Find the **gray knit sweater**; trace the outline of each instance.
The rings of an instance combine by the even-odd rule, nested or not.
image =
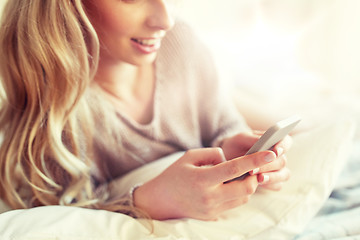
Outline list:
[[[205,47],[200,42],[188,26],[182,23],[177,23],[164,39],[156,61],[156,82],[152,121],[148,124],[144,125],[138,123],[121,112],[110,108],[106,111],[114,111],[114,120],[104,120],[101,115],[98,116],[94,146],[97,165],[97,174],[100,178],[109,180],[111,178],[118,177],[149,162],[178,151],[184,151],[195,148],[217,146],[223,138],[249,129],[241,115],[240,115],[227,95],[222,92],[211,56]],[[103,124],[111,124],[110,130],[106,130]]]

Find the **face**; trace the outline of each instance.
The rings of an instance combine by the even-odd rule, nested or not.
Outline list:
[[[151,64],[155,59],[157,52],[161,46],[161,42],[167,31],[171,29],[174,23],[174,20],[169,11],[171,0],[84,0],[84,4],[89,14],[89,17],[99,37],[101,46],[100,55],[100,62],[114,63],[123,62],[135,65]]]

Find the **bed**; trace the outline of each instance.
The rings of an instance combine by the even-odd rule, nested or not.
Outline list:
[[[294,144],[288,155],[289,167],[292,171],[292,176],[281,192],[272,192],[264,190],[257,191],[248,204],[226,212],[216,221],[202,221],[191,219],[182,219],[162,221],[137,220],[125,215],[105,211],[63,206],[49,206],[23,210],[8,210],[4,204],[0,203],[1,210],[0,219],[0,239],[9,239],[13,240],[24,239],[64,239],[68,240],[143,239],[176,240],[195,239],[213,240],[270,239],[294,239],[298,240],[317,239],[360,239],[360,140],[354,137],[355,129],[355,122],[347,120],[340,120],[299,133],[294,136]],[[125,190],[137,183],[151,178],[158,174],[176,159],[184,153],[179,152],[142,167],[124,176],[118,183]]]
[[[331,193],[331,194],[315,217],[309,221],[304,231],[303,231],[295,238],[296,240],[329,239],[351,239],[353,240],[360,239],[360,141],[356,140],[351,154],[346,165],[342,171]]]

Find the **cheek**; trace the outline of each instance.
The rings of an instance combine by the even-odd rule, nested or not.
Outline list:
[[[111,36],[112,37],[118,37],[130,35],[134,31],[134,27],[125,19],[118,16],[110,15],[103,17],[102,21],[98,24],[96,29],[98,33],[101,37]]]
[[[136,27],[136,17],[134,14],[123,8],[109,5],[105,1],[103,5],[97,6],[97,9],[91,9],[92,13],[90,17],[91,22],[92,22],[95,29],[99,35],[99,37],[111,36],[114,37],[114,35],[124,35],[131,34]]]

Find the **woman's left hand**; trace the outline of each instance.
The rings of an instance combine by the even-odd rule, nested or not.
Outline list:
[[[286,167],[287,162],[286,153],[292,145],[292,139],[288,134],[285,138],[274,146],[273,150],[277,156],[276,160],[261,167],[261,168],[250,171],[250,175],[257,175],[257,180],[261,187],[272,190],[277,191],[281,189],[284,182],[288,180],[290,176],[290,170]],[[244,155],[253,144],[259,139],[263,132],[253,132],[252,134],[246,133],[241,133],[232,137],[228,138],[223,141],[221,146],[224,152],[226,159],[229,160]]]

